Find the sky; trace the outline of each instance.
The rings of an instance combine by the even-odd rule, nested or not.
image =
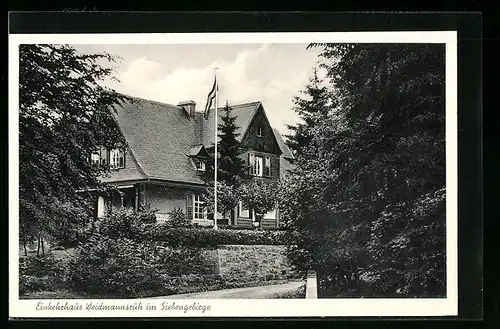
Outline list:
[[[292,109],[294,96],[298,96],[310,78],[317,63],[319,50],[315,49],[306,50],[306,44],[185,44],[141,45],[137,44],[125,45],[72,45],[82,53],[106,52],[120,58],[115,65],[115,76],[119,81],[105,81],[108,85],[117,91],[125,94],[175,105],[183,101],[194,100],[199,111],[204,109],[207,95],[213,84],[215,68],[218,67],[219,86],[218,103],[221,107],[224,103],[235,104],[257,101],[262,102],[272,126],[283,134],[289,133],[285,125],[297,123],[298,117]]]

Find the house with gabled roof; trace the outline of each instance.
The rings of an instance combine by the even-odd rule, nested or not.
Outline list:
[[[111,166],[111,172],[101,178],[104,183],[114,186],[118,192],[105,196],[98,196],[96,203],[96,215],[100,216],[113,207],[130,207],[136,209],[147,204],[157,210],[157,220],[168,220],[168,213],[175,208],[181,208],[193,223],[201,225],[213,225],[213,220],[208,218],[200,197],[205,185],[199,175],[204,169],[205,160],[210,156],[209,150],[213,149],[215,133],[215,111],[211,110],[207,119],[202,112],[197,110],[194,101],[181,102],[177,106],[135,97],[126,96],[130,99],[122,101],[116,108],[115,116],[117,124],[127,142],[127,148],[120,150],[103,150],[91,156],[92,161]],[[277,130],[273,129],[267,117],[263,104],[259,101],[243,104],[230,105],[239,134],[238,138],[246,151],[242,155],[249,167],[249,174],[260,180],[278,180],[283,177],[290,166],[289,161],[293,156]],[[246,227],[250,227],[255,219],[255,213],[241,204],[229,214],[227,223],[220,223],[223,215],[218,214],[218,223]],[[263,227],[279,227],[279,212],[275,210],[265,215],[260,220]],[[223,112],[221,107],[217,114],[221,116]]]

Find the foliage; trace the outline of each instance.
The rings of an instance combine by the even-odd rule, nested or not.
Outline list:
[[[219,212],[224,216],[238,205],[240,192],[238,188],[233,185],[229,185],[223,181],[217,181],[217,207]],[[203,195],[202,193],[202,199],[204,203],[205,208],[208,213],[213,213],[214,205],[214,190],[213,186],[207,186]]]
[[[124,238],[131,239],[136,239],[141,237],[156,221],[156,209],[152,209],[147,206],[139,211],[134,211],[133,209],[125,208],[114,208],[103,217],[95,220],[92,225],[91,229],[91,233],[105,236],[114,239]]]
[[[218,153],[217,174],[217,183],[218,211],[224,214],[234,208],[237,204],[237,197],[239,186],[249,179],[245,163],[241,156],[244,151],[242,144],[237,138],[240,134],[237,132],[240,128],[235,125],[236,117],[231,115],[232,109],[227,103],[223,110],[223,115],[220,117],[222,122],[218,124],[218,142],[217,149]],[[202,196],[205,207],[209,213],[214,213],[214,160],[211,158],[206,161],[206,170],[200,175],[206,184],[206,189]]]
[[[277,245],[284,244],[283,231],[259,231],[249,230],[221,229],[215,230],[209,229],[187,228],[169,228],[162,225],[158,225],[152,231],[145,236],[146,240],[160,241],[173,247],[183,246],[200,247],[216,247],[220,245],[229,245],[233,244],[238,245]]]
[[[312,138],[301,145],[303,149],[297,156],[295,166],[280,190],[279,203],[286,230],[289,257],[297,268],[317,270],[323,296],[339,296],[341,292],[362,296],[400,296],[445,295],[444,281],[445,229],[444,223],[445,183],[444,94],[444,48],[439,45],[324,44],[320,45],[331,92],[338,96],[335,106],[324,111],[326,115],[321,121],[305,128]],[[297,103],[298,107],[308,109],[305,103]]]
[[[116,239],[101,235],[92,238],[90,242],[80,246],[75,257],[70,263],[70,285],[73,290],[93,294],[105,294],[117,297],[143,297],[155,292],[163,292],[166,288],[158,267],[155,263],[158,254],[153,244],[145,243],[122,237]]]
[[[190,220],[188,219],[187,218],[184,212],[181,208],[176,208],[168,212],[169,218],[169,219],[165,224],[170,227],[189,227],[192,225]]]
[[[301,121],[294,125],[286,126],[291,130],[292,134],[286,136],[287,144],[292,152],[296,155],[304,155],[303,151],[307,151],[307,146],[313,142],[314,132],[314,128],[318,126],[322,121],[326,119],[337,104],[335,96],[332,90],[328,89],[323,79],[319,78],[317,68],[314,68],[313,76],[303,91],[301,91],[302,97],[294,97],[294,109],[299,116]]]
[[[50,290],[56,289],[64,285],[66,278],[67,270],[61,261],[56,260],[52,255],[48,254],[47,255],[41,256],[21,257],[19,260],[19,293],[22,294],[28,292]]]
[[[218,174],[218,180],[230,186],[238,186],[241,182],[247,178],[247,172],[245,164],[243,160],[240,156],[244,150],[241,144],[236,138],[241,134],[237,132],[240,128],[235,125],[236,117],[231,115],[231,108],[227,103],[221,117],[221,122],[218,126],[219,136],[218,149],[219,157],[217,166]]]
[[[272,210],[276,207],[277,201],[277,195],[278,187],[277,183],[273,182],[253,180],[242,185],[240,189],[240,198],[243,203],[250,209],[254,210],[257,216],[262,216],[266,213]]]
[[[445,188],[424,195],[411,203],[403,203],[386,207],[377,219],[371,223],[371,238],[367,248],[374,256],[374,264],[370,267],[371,271],[378,274],[374,281],[382,291],[410,295],[418,295],[422,293],[426,296],[438,295],[445,285],[446,274],[444,264],[446,263],[443,242],[445,223]],[[393,280],[383,280],[386,278],[396,278]],[[397,229],[397,234],[390,232]]]
[[[47,229],[48,234],[52,241],[63,247],[75,247],[79,242],[84,241],[87,237],[86,228],[93,218],[91,209],[79,207],[69,202],[63,204],[55,203],[59,208],[53,210],[58,213],[57,217],[60,220],[48,222]]]
[[[66,226],[71,223],[64,222],[72,213],[61,214],[60,205],[68,202],[84,207],[89,198],[89,193],[78,193],[78,190],[89,188],[101,188],[97,178],[106,168],[91,165],[89,158],[90,154],[102,146],[110,148],[126,144],[113,118],[113,106],[125,98],[100,85],[102,81],[111,77],[112,68],[102,66],[103,62],[113,63],[114,58],[107,54],[80,54],[73,48],[67,45],[26,44],[20,46],[19,89],[19,206],[21,235],[26,236],[39,236],[48,235],[51,227]]]

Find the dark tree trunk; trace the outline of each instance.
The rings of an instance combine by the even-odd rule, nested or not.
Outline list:
[[[24,254],[25,256],[29,255],[27,253],[27,248],[26,244],[27,244],[26,238],[24,238],[23,241]]]
[[[39,234],[37,241],[37,256],[40,256],[40,251],[41,243],[40,245],[41,237]]]
[[[42,237],[40,237],[41,243],[42,252],[42,256],[44,256],[44,242]]]

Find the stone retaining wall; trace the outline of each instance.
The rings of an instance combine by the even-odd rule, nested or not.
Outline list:
[[[230,283],[237,282],[258,281],[281,280],[296,278],[297,276],[292,269],[284,253],[285,247],[277,245],[226,245],[218,247],[217,252],[219,264],[219,272],[225,282]]]

